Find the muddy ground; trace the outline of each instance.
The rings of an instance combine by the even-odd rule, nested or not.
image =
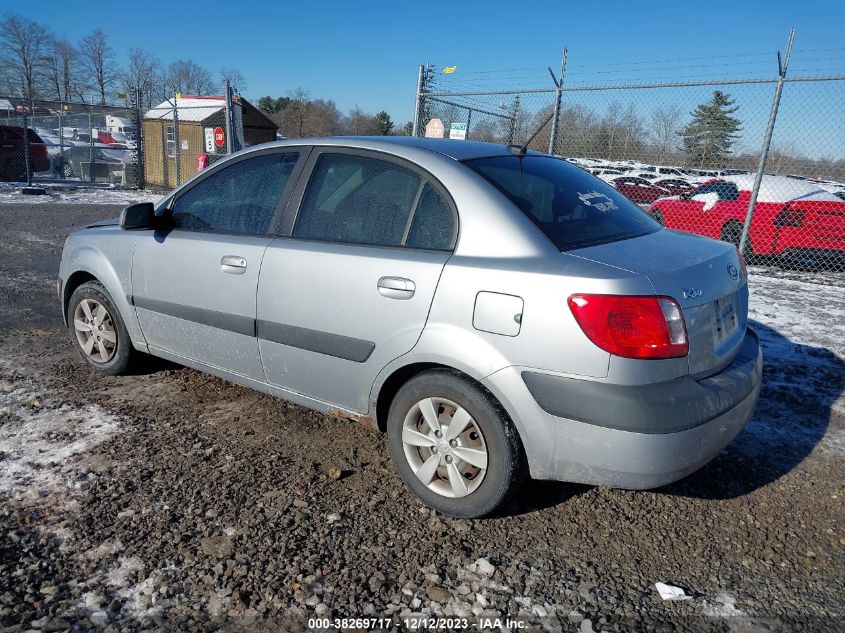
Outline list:
[[[554,483],[529,483],[499,516],[482,520],[455,520],[435,515],[405,490],[393,468],[384,438],[343,420],[328,417],[179,366],[154,361],[136,375],[116,378],[93,374],[79,360],[61,323],[53,284],[65,236],[76,227],[117,214],[120,207],[0,204],[0,626],[0,630],[305,630],[311,618],[379,618],[367,628],[394,628],[411,614],[458,616],[452,625],[511,617],[533,630],[603,631],[622,630],[833,630],[845,627],[845,442],[843,322],[825,298],[839,295],[838,278],[763,292],[751,310],[766,350],[766,383],[752,424],[718,459],[685,480],[658,491],[636,492]],[[791,297],[793,311],[807,293],[817,298],[812,312],[782,324],[781,297]],[[681,585],[693,599],[676,602],[662,601],[653,584],[658,581]],[[819,333],[813,340],[798,340],[803,318]],[[754,282],[765,289],[768,277],[756,276]]]

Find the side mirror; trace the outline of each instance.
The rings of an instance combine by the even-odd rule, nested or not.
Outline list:
[[[150,202],[145,202],[128,206],[122,210],[119,223],[121,229],[126,230],[138,230],[154,228],[156,221],[154,205]]]

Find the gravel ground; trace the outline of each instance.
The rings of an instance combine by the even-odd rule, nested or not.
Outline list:
[[[766,349],[766,384],[753,422],[719,458],[686,480],[657,491],[638,492],[532,481],[499,516],[483,520],[452,520],[428,511],[405,490],[394,471],[384,438],[350,423],[313,412],[188,369],[153,360],[138,376],[105,377],[85,369],[61,326],[53,282],[65,235],[74,228],[118,213],[118,206],[1,204],[0,215],[0,499],[0,630],[304,630],[312,617],[393,618],[365,628],[393,628],[406,616],[453,616],[498,631],[496,618],[516,620],[531,630],[597,631],[632,630],[748,631],[843,630],[845,603],[845,340],[841,278],[827,277],[828,286],[754,275],[751,313]],[[663,602],[654,588],[659,580],[684,587],[691,600]]]

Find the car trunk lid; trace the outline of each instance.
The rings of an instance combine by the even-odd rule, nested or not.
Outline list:
[[[676,300],[683,310],[689,341],[689,373],[695,375],[706,375],[719,370],[733,359],[743,340],[747,320],[748,294],[737,249],[726,243],[670,230],[663,230],[635,238],[569,251],[573,255],[644,275],[648,278],[656,294],[669,296]]]

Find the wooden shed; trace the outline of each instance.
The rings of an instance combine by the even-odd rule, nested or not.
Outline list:
[[[186,180],[197,172],[202,161],[209,165],[227,154],[225,98],[217,96],[196,96],[179,95],[174,99],[165,101],[148,111],[144,116],[143,126],[145,179],[147,183],[171,188]],[[278,127],[273,121],[243,98],[235,96],[233,110],[235,114],[236,145],[247,146],[275,140]],[[176,155],[177,151],[179,155],[179,175],[176,174]],[[174,124],[174,102],[179,134]]]

